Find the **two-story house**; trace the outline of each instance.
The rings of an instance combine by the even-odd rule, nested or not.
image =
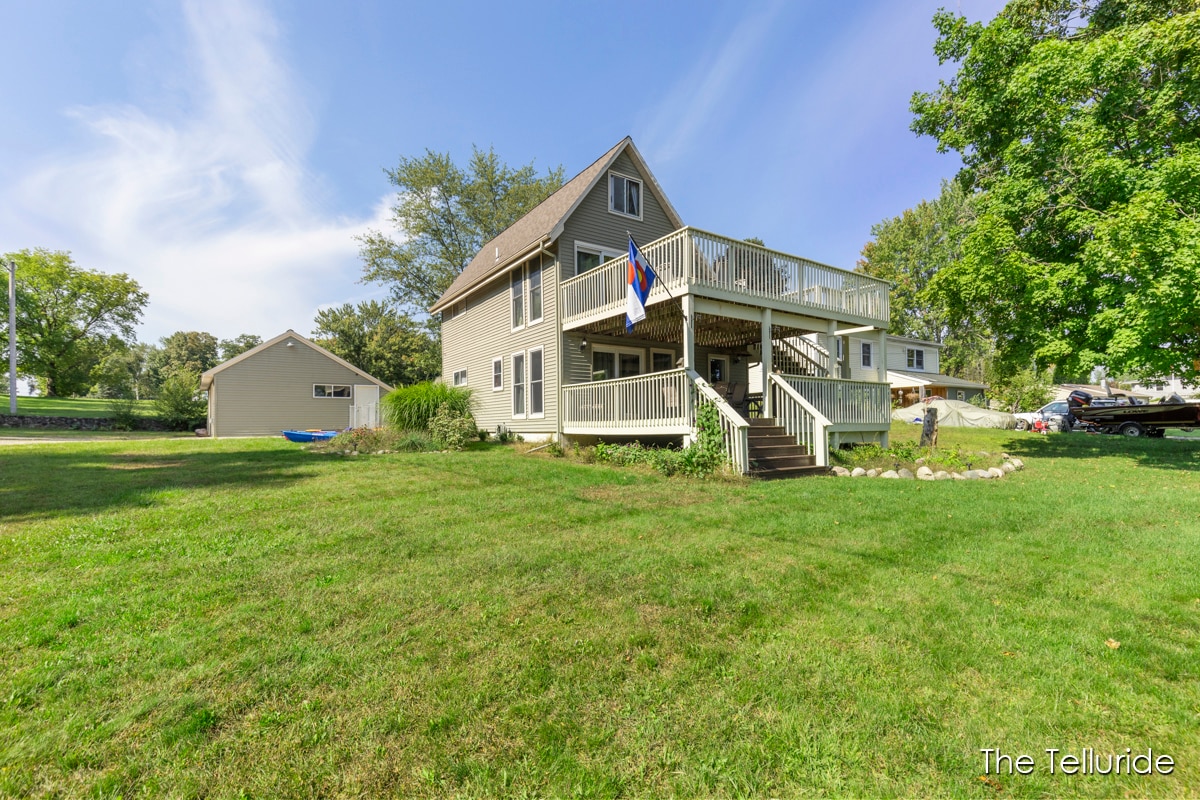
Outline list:
[[[531,439],[690,439],[695,431],[697,408],[708,403],[718,410],[730,459],[741,473],[782,475],[827,464],[828,448],[848,441],[886,441],[890,422],[887,357],[888,283],[685,225],[630,138],[625,138],[483,248],[430,310],[442,315],[443,379],[473,389],[477,423],[491,431],[500,426]],[[848,350],[851,337],[877,343],[882,357],[857,376],[832,374],[827,365],[794,366],[807,355],[798,340],[811,332]],[[626,330],[628,239],[631,234],[659,276],[646,303],[646,319]],[[756,394],[748,391],[751,364],[770,364],[765,383]]]

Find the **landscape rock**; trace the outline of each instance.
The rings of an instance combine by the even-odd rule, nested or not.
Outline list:
[[[1001,470],[1006,473],[1010,473],[1016,470],[1016,467],[1010,462],[1005,461],[1000,467]]]
[[[967,470],[964,474],[964,478],[969,480],[973,480],[977,479],[981,477],[979,471],[973,470]]]
[[[1024,469],[1024,464],[1022,459],[1018,458],[1012,458],[1011,462],[1017,470]]]
[[[872,478],[879,476],[879,470],[874,468],[867,470],[866,476]]]
[[[898,472],[899,477],[903,479],[911,479],[915,478],[915,477],[912,471],[905,468],[901,468]]]
[[[916,459],[915,464],[919,466],[924,464],[925,466],[926,462],[925,458],[921,457],[921,458]]]
[[[830,469],[836,476],[841,477],[847,477],[851,475],[850,470],[840,466],[835,466]]]
[[[938,470],[934,475],[934,480],[944,480],[951,479],[951,474],[943,470]]]
[[[956,480],[964,480],[967,478],[963,473],[956,472],[951,473],[951,477]]]
[[[991,476],[995,478],[1001,478],[1005,475],[1004,471],[997,467],[991,467],[988,471]]]
[[[856,467],[850,473],[851,477],[860,477],[868,475],[867,470],[860,467]]]
[[[896,471],[892,470],[888,470],[884,472],[878,477],[884,478],[897,479],[901,477]]]
[[[994,477],[989,470],[985,469],[975,470],[977,477],[981,479],[993,479]]]
[[[916,477],[921,480],[934,480],[935,473],[927,466],[921,465],[916,472]]]

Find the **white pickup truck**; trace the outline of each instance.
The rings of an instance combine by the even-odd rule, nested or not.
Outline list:
[[[1025,412],[1014,414],[1017,420],[1017,429],[1022,431],[1031,429],[1036,421],[1040,420],[1051,425],[1052,430],[1070,430],[1070,418],[1068,402],[1064,400],[1049,403],[1034,412]],[[1051,421],[1056,417],[1061,417],[1065,422],[1065,426],[1055,427]]]

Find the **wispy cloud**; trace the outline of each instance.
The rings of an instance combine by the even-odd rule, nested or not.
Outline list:
[[[713,57],[700,53],[695,65],[669,93],[656,103],[657,112],[651,118],[644,135],[646,151],[655,163],[665,163],[685,155],[694,146],[697,136],[719,117],[730,115],[730,105],[735,102],[738,86],[745,83],[761,48],[783,6],[781,0],[776,0],[742,19],[728,35]]]
[[[72,251],[83,266],[130,273],[149,292],[151,300],[143,326],[143,338],[153,339],[179,329],[203,329],[224,337],[247,331],[269,336],[289,327],[306,330],[318,305],[371,293],[355,283],[359,272],[355,235],[370,227],[386,227],[387,202],[382,199],[370,220],[333,216],[322,206],[323,184],[307,167],[307,156],[317,124],[284,59],[277,24],[265,9],[241,0],[185,0],[182,13],[187,35],[184,112],[128,105],[79,107],[66,110],[89,135],[84,151],[54,154],[30,169],[4,201],[8,229],[18,227],[22,235],[5,237]]]

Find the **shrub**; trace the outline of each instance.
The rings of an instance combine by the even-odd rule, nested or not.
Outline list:
[[[686,449],[646,447],[638,443],[626,444],[597,443],[593,449],[595,461],[620,466],[648,466],[667,477],[679,473],[694,477],[705,477],[721,471],[728,464],[717,408],[707,404],[698,409],[697,418],[698,435],[696,441]]]
[[[431,419],[443,404],[461,416],[469,416],[471,412],[471,394],[469,389],[449,386],[442,383],[423,382],[396,389],[384,397],[381,404],[384,421],[392,428],[414,430],[428,430]]]
[[[203,423],[206,417],[206,402],[199,391],[199,378],[196,373],[186,370],[181,370],[168,376],[161,384],[158,395],[154,402],[156,414],[168,428],[175,430],[187,430]]]
[[[366,428],[359,428],[341,433],[329,440],[314,443],[309,447],[316,452],[346,452],[370,453],[389,452],[427,452],[439,449],[433,438],[427,431],[400,430],[389,428],[372,429]]]
[[[449,403],[444,403],[437,410],[429,422],[429,430],[435,442],[444,449],[451,450],[463,450],[471,440],[477,436],[475,422],[469,413],[463,413],[451,407]]]
[[[119,431],[130,431],[134,429],[139,416],[136,412],[136,401],[130,397],[113,397],[107,404],[112,422],[112,429]]]

